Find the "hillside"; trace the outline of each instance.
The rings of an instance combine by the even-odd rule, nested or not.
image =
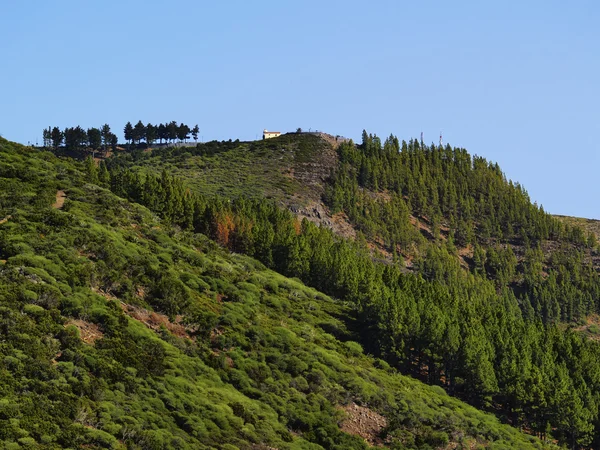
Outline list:
[[[596,251],[597,241],[593,221],[549,215],[531,203],[523,186],[506,180],[498,166],[480,157],[472,157],[463,149],[424,147],[415,141],[401,143],[393,135],[383,142],[377,137],[363,135],[364,142],[359,146],[324,135],[290,133],[279,138],[253,142],[212,142],[192,148],[160,150],[123,155],[110,162],[111,167],[124,166],[139,174],[152,173],[159,175],[163,170],[183,181],[185,186],[206,197],[271,199],[279,206],[289,210],[300,220],[305,218],[318,225],[323,225],[345,238],[365,237],[374,257],[392,262],[399,260],[407,270],[418,272],[432,243],[454,255],[462,267],[475,273],[483,273],[500,284],[512,286],[517,295],[533,289],[534,282],[524,276],[526,266],[541,264],[543,274],[561,266],[593,264],[594,270],[600,269],[600,252]],[[561,317],[551,318],[575,322],[594,310],[580,306],[559,312]],[[491,259],[515,260],[504,273],[492,267]]]
[[[393,135],[383,141],[365,132],[360,145],[342,141],[335,149],[335,159],[330,157],[332,145],[316,136],[292,134],[260,143],[208,143],[187,151],[169,150],[120,156],[107,161],[112,191],[145,205],[179,227],[206,234],[229,249],[255,257],[265,265],[353,305],[352,315],[358,340],[368,352],[383,359],[403,373],[444,388],[449,393],[537,435],[553,437],[566,444],[582,448],[599,443],[597,428],[600,399],[599,350],[596,343],[579,333],[591,321],[599,309],[600,281],[596,273],[598,253],[596,237],[577,226],[559,221],[531,202],[524,187],[506,179],[499,166],[459,148],[426,146],[415,141],[401,142]],[[237,187],[229,183],[227,173],[211,172],[216,163],[222,167],[235,166],[238,152],[244,153],[239,171],[264,171],[259,183]],[[321,187],[310,191],[292,176],[285,190],[275,180],[283,173],[295,173],[298,166],[314,172],[313,180],[323,179],[324,167],[330,170]],[[273,160],[285,153],[284,164],[263,170],[263,161]],[[316,201],[310,223],[300,207]],[[190,171],[189,166],[212,168],[205,171]],[[341,222],[347,232],[334,225]]]
[[[401,375],[382,360],[365,355],[360,344],[354,304],[328,296],[269,269],[253,258],[229,252],[201,234],[183,230],[161,211],[162,220],[145,207],[118,197],[106,188],[108,175],[115,190],[118,178],[94,167],[0,140],[0,306],[2,310],[0,356],[0,442],[7,448],[106,448],[332,449],[367,448],[366,440],[392,448],[471,448],[476,445],[492,448],[545,448],[543,443],[446,394],[444,390]]]
[[[354,237],[354,230],[349,223],[340,216],[332,217],[322,201],[327,180],[338,165],[337,147],[342,141],[328,135],[305,133],[300,134],[290,133],[275,139],[246,142],[233,141],[210,142],[193,147],[160,149],[149,151],[138,150],[131,153],[121,153],[112,164],[113,168],[117,163],[126,167],[139,166],[158,175],[165,169],[171,175],[184,179],[190,188],[207,196],[219,196],[225,198],[247,197],[272,199],[276,204],[291,210],[300,218],[306,218],[316,223],[332,227],[341,234]]]
[[[561,221],[572,226],[576,226],[581,228],[589,233],[595,233],[596,238],[600,238],[600,220],[594,219],[580,218],[568,216],[559,215],[555,215],[556,218]]]

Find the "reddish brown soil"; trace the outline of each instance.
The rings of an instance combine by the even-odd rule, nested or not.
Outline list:
[[[340,425],[340,429],[345,432],[354,435],[362,437],[370,446],[383,446],[384,442],[380,436],[383,429],[387,426],[387,422],[386,418],[368,408],[353,403],[339,408],[346,413],[346,417]]]
[[[429,224],[427,219],[423,217],[418,218],[412,215],[411,215],[409,219],[411,224],[415,226],[418,224],[418,229],[422,235],[426,237],[429,241],[434,239],[433,232]],[[446,239],[442,232],[440,233],[442,239]]]
[[[101,161],[107,159],[112,156],[113,152],[110,150],[109,149],[106,153],[102,154],[102,152],[100,152],[99,156],[93,158],[96,165],[99,165]]]
[[[177,316],[175,323],[171,322],[167,316],[163,314],[151,311],[132,305],[126,304],[121,302],[120,305],[122,309],[126,314],[134,319],[139,321],[151,329],[157,331],[163,327],[176,336],[191,339],[187,329],[180,323],[182,316]]]
[[[65,326],[72,325],[79,329],[80,333],[81,340],[86,344],[93,345],[95,341],[103,337],[103,334],[98,326],[99,325],[82,320],[77,319],[73,319],[66,323]]]
[[[332,229],[339,235],[345,238],[356,238],[356,232],[354,228],[350,222],[347,216],[343,211],[332,216],[331,217],[332,225]]]
[[[58,190],[56,194],[56,198],[55,203],[51,206],[56,209],[61,209],[63,206],[66,199],[66,195],[64,191],[62,190]]]
[[[473,257],[473,248],[471,244],[468,244],[467,247],[461,248],[458,249],[459,260],[462,267],[467,268],[469,268],[469,264],[467,263],[466,259],[472,259]]]

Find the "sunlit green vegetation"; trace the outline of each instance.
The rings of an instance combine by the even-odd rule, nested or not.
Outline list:
[[[109,174],[103,166],[57,158],[49,153],[31,150],[0,139],[0,441],[7,448],[248,449],[252,448],[331,449],[367,448],[362,439],[339,431],[343,415],[337,407],[354,401],[382,413],[389,422],[382,435],[390,448],[438,448],[454,442],[462,449],[480,445],[492,448],[543,448],[543,443],[446,394],[444,390],[401,375],[385,361],[365,355],[359,342],[364,338],[360,328],[375,319],[361,320],[357,312],[375,311],[371,300],[356,297],[364,287],[351,291],[347,281],[331,278],[337,299],[305,286],[299,279],[288,278],[265,267],[290,260],[286,249],[273,243],[272,234],[281,230],[265,228],[264,239],[235,240],[216,218],[228,210],[192,197],[178,181],[167,175],[149,181],[116,169]],[[286,237],[303,236],[289,215],[268,204],[247,202],[245,211],[258,210],[276,226],[292,226]],[[206,234],[245,246],[248,254],[272,256],[266,263],[229,251],[194,230],[203,228]],[[360,245],[338,241],[328,232],[302,223],[303,228],[347,252],[361,249]],[[301,258],[281,271],[316,277],[316,268]],[[127,309],[160,313],[161,324],[150,328]],[[67,200],[60,209],[52,208],[57,190],[66,191]],[[156,184],[156,191],[137,191],[136,180]],[[152,210],[123,198],[137,194]],[[85,324],[97,331],[93,339],[85,336]],[[377,278],[383,273],[378,266],[370,266]],[[177,323],[180,333],[168,331]]]
[[[270,267],[351,304],[358,329],[357,338],[367,350],[403,372],[439,386],[478,407],[496,413],[503,421],[521,426],[543,437],[552,437],[575,447],[598,443],[600,353],[597,344],[571,331],[567,324],[574,324],[599,309],[600,283],[592,262],[598,249],[595,236],[577,227],[556,220],[530,201],[524,188],[506,179],[498,166],[461,149],[428,147],[416,142],[400,143],[393,135],[384,142],[365,133],[362,144],[342,143],[338,150],[338,165],[324,190],[324,200],[333,212],[343,211],[359,233],[356,241],[347,241],[306,221],[299,223],[292,214],[253,194],[251,199],[232,189],[219,191],[218,185],[227,185],[222,174],[210,179],[212,170],[189,172],[187,165],[191,157],[198,168],[216,154],[223,162],[236,159],[238,150],[227,143],[213,143],[210,152],[199,146],[193,155],[169,151],[123,157],[111,162],[111,187],[117,194],[146,205],[170,223],[207,235],[234,251],[251,255]],[[309,136],[290,135],[261,146],[273,157],[291,142],[303,142]],[[386,262],[375,260],[367,244],[377,242],[393,256]],[[256,184],[249,178],[243,190],[267,193],[268,176]],[[240,164],[249,171],[256,170],[259,160],[245,159]],[[169,164],[169,173],[158,174],[160,157]]]

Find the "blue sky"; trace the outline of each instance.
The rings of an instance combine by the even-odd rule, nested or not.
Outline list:
[[[509,178],[521,182],[533,198],[550,212],[600,219],[598,172],[600,76],[600,3],[592,1],[421,1],[233,1],[57,1],[1,2],[0,6],[0,135],[22,143],[41,141],[41,129],[50,125],[92,127],[107,123],[120,134],[127,120],[157,123],[175,120],[200,127],[203,139],[255,139],[264,128],[283,131],[312,128],[359,139],[363,128],[384,137],[392,133],[405,140],[424,132],[426,142],[437,142],[442,130],[444,141],[499,163]]]

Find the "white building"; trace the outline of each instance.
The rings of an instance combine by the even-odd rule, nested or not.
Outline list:
[[[267,131],[265,128],[263,131],[263,139],[268,139],[278,137],[281,135],[281,132],[275,131]]]

